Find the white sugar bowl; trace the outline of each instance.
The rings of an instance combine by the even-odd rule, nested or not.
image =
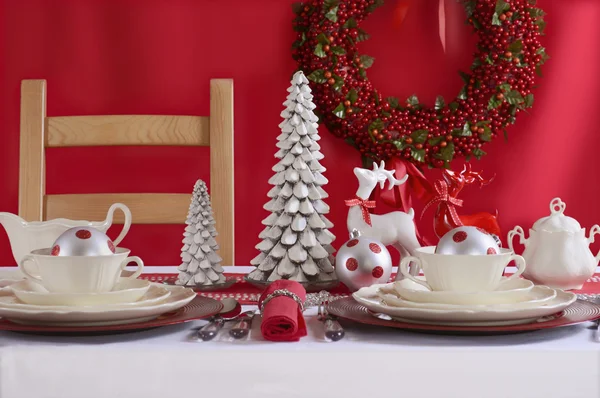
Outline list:
[[[508,233],[508,246],[513,251],[513,238],[518,235],[521,243],[526,247],[523,254],[527,264],[527,268],[523,274],[524,277],[531,280],[535,283],[566,290],[581,288],[587,279],[593,275],[600,260],[600,252],[594,257],[589,247],[594,242],[596,234],[600,234],[600,226],[594,225],[590,230],[589,237],[585,237],[585,228],[581,228],[580,222],[563,214],[567,205],[559,198],[554,198],[550,204],[551,215],[537,220],[529,231],[530,236],[526,239],[522,228],[518,225]]]

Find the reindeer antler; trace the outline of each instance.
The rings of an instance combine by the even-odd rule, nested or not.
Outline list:
[[[386,181],[389,181],[389,185],[388,189],[392,189],[394,186],[404,184],[408,178],[408,174],[403,177],[402,179],[398,180],[394,177],[395,170],[390,171],[385,169],[385,164],[383,160],[382,160],[379,167],[377,165],[374,161],[373,166],[373,171],[377,177],[377,178],[380,183],[380,187],[382,190]]]

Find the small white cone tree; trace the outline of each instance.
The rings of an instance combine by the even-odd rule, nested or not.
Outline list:
[[[334,249],[331,244],[336,237],[328,230],[334,225],[323,215],[329,213],[329,206],[322,200],[329,196],[322,188],[328,181],[322,174],[326,169],[319,162],[324,156],[320,151],[317,119],[313,111],[315,107],[308,81],[300,70],[293,75],[287,99],[284,103],[285,108],[281,114],[284,120],[279,126],[282,132],[278,137],[278,152],[274,155],[280,161],[271,169],[276,173],[268,182],[274,186],[266,195],[271,199],[263,207],[272,213],[262,221],[265,227],[258,237],[263,240],[255,247],[262,252],[250,262],[257,268],[248,275],[249,279],[261,282],[269,282],[281,279],[287,279],[305,283],[330,281],[337,278],[332,265]]]
[[[184,232],[183,245],[181,254],[182,264],[178,267],[179,275],[175,284],[189,286],[205,286],[224,283],[226,279],[223,273],[223,269],[220,263],[222,259],[216,252],[219,248],[215,238],[217,234],[214,217],[206,184],[203,180],[198,180],[195,185],[186,222],[187,225]]]

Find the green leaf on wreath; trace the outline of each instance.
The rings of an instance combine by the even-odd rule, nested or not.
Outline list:
[[[454,154],[455,147],[454,146],[453,142],[448,142],[448,144],[444,147],[440,148],[439,157],[443,160],[447,162],[448,162],[452,161]]]
[[[370,37],[370,36],[367,32],[360,28],[358,28],[357,31],[358,31],[358,35],[356,39],[357,42],[360,42],[368,40]]]
[[[320,43],[318,43],[315,48],[314,53],[317,56],[321,58],[327,57],[326,56],[326,54],[324,50],[323,49],[323,45]]]
[[[507,83],[503,83],[498,86],[499,91],[504,92],[510,91],[511,89],[511,85]]]
[[[392,109],[397,109],[399,106],[399,99],[395,97],[387,97],[386,100]]]
[[[398,150],[402,150],[406,148],[406,145],[404,141],[393,141],[393,143],[396,147]]]
[[[523,43],[521,39],[517,40],[508,46],[508,51],[512,52],[513,54],[517,54],[521,53],[523,48]]]
[[[480,30],[481,30],[483,26],[479,21],[478,19],[474,18],[472,18],[472,22],[475,29]]]
[[[366,70],[364,68],[360,68],[358,72],[361,77],[366,80],[367,78]]]
[[[413,96],[408,97],[406,101],[406,103],[414,107],[419,105],[419,101],[417,96],[415,95],[411,95]]]
[[[462,79],[465,84],[469,84],[470,83],[471,75],[466,73],[462,71],[459,71],[459,75],[460,75]]]
[[[388,112],[384,110],[381,111],[382,116],[386,117],[390,117],[392,116],[391,113]]]
[[[541,59],[538,65],[542,65],[546,63],[546,61],[550,58],[546,52],[546,51],[544,47],[540,47],[536,52],[536,54],[541,55]]]
[[[335,81],[332,87],[335,91],[339,91],[344,84],[344,79],[341,77],[337,75],[333,75],[332,77],[333,77]]]
[[[373,92],[373,98],[376,106],[379,106],[380,104],[380,99],[379,94],[375,89]]]
[[[493,14],[492,21],[492,25],[501,26],[502,24],[502,23],[497,14]]]
[[[418,130],[416,130],[411,133],[412,140],[416,143],[424,143],[427,139],[429,133],[428,130],[422,129]]]
[[[425,155],[426,153],[424,149],[419,149],[411,148],[411,155],[413,158],[414,159],[419,162],[424,162],[425,160]]]
[[[508,133],[505,127],[503,130],[504,137],[506,142],[508,142]]]
[[[513,21],[515,21],[523,17],[522,16],[519,12],[517,12],[515,11],[512,16],[511,19]]]
[[[459,136],[463,137],[467,137],[472,135],[471,128],[471,124],[470,122],[466,122]]]
[[[304,6],[305,5],[301,2],[297,2],[292,4],[292,9],[295,14],[301,14],[303,10]]]
[[[497,0],[496,3],[495,12],[498,16],[502,14],[510,9],[510,4],[503,0]]]
[[[476,2],[475,0],[471,0],[469,1],[465,1],[464,5],[466,13],[467,13],[468,17],[471,17],[475,11],[476,6]]]
[[[440,142],[444,140],[445,137],[443,136],[438,136],[433,138],[432,138],[428,140],[428,144],[431,146],[435,146],[439,144]]]
[[[317,83],[324,83],[328,80],[325,78],[324,73],[325,73],[323,69],[319,69],[314,71],[307,76],[308,79]]]
[[[482,64],[482,62],[480,58],[475,58],[472,65],[471,66],[471,70],[473,70],[481,66]]]
[[[445,107],[445,101],[443,97],[444,96],[438,96],[436,97],[435,106],[435,110],[439,110]]]
[[[355,28],[358,26],[356,20],[352,17],[348,19],[347,19],[345,23],[342,26],[342,28],[349,29]]]
[[[504,97],[508,103],[512,105],[519,104],[524,102],[524,99],[522,95],[519,91],[513,90],[504,95]]]
[[[502,105],[503,101],[502,99],[499,99],[495,96],[497,95],[492,95],[488,103],[488,110],[496,109]]]
[[[488,54],[487,53],[485,60],[485,62],[491,65],[495,64],[494,63],[490,55]]]
[[[546,14],[544,11],[538,8],[528,8],[527,10],[532,18],[536,18],[545,16]]]
[[[363,65],[365,69],[368,68],[370,68],[372,66],[374,62],[374,58],[370,56],[366,55],[360,55],[360,61]]]
[[[458,109],[459,105],[459,103],[454,101],[452,102],[448,105],[450,110],[453,112],[454,112]]]
[[[346,100],[347,99],[352,103],[350,104],[354,104],[358,98],[358,96],[357,91],[353,88],[351,88],[348,92],[346,96]]]
[[[343,104],[344,103],[340,103],[332,112],[333,112],[333,114],[339,118],[344,119],[346,115],[346,109]]]
[[[467,99],[467,88],[466,86],[462,88],[458,95],[458,99],[464,100]]]
[[[525,97],[525,101],[524,104],[525,108],[529,108],[533,106],[534,102],[534,95],[531,93]]]
[[[323,33],[321,33],[316,37],[317,43],[324,45],[329,44],[330,44],[329,38]]]
[[[473,149],[472,153],[479,161],[481,158],[481,157],[487,154],[485,151],[481,150],[481,148],[476,148],[474,149]]]
[[[338,5],[336,5],[330,9],[325,15],[326,18],[333,22],[337,22],[338,18],[337,13],[338,9]]]
[[[384,0],[374,0],[373,3],[366,7],[367,12],[371,13],[384,4]]]
[[[345,49],[343,47],[339,46],[333,46],[332,48],[331,46],[331,51],[333,54],[340,55],[345,55],[346,53]]]
[[[326,12],[330,10],[334,7],[337,7],[339,3],[339,0],[324,0],[323,3],[323,7],[322,5],[323,12]]]
[[[492,135],[490,127],[486,125],[483,126],[484,131],[483,133],[479,133],[479,138],[484,141],[488,142],[491,141],[492,137]]]
[[[292,49],[295,49],[301,47],[306,41],[306,33],[304,32],[302,32],[301,39],[294,42],[292,46]]]
[[[368,130],[368,131],[370,135],[372,131],[376,129],[379,130],[380,133],[383,128],[384,128],[384,124],[382,120],[380,119],[376,119],[369,125]]]
[[[535,23],[538,27],[538,30],[541,35],[544,35],[544,31],[546,27],[547,23],[542,19],[539,19],[535,21]]]

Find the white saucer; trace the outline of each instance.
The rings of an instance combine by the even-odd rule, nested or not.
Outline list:
[[[576,301],[577,295],[557,289],[551,289],[556,291],[556,297],[533,307],[519,307],[518,303],[497,309],[490,306],[483,306],[477,309],[466,309],[459,306],[455,309],[414,308],[410,307],[397,307],[386,304],[379,296],[379,288],[393,289],[393,284],[384,284],[363,288],[353,294],[354,299],[373,312],[386,315],[393,318],[407,322],[442,325],[483,326],[520,324],[534,321],[540,318],[558,313]]]
[[[412,282],[408,285],[402,280],[394,283],[395,290],[400,297],[409,301],[421,303],[437,303],[463,305],[481,304],[506,304],[526,301],[530,299],[532,290],[534,285],[531,281],[524,279],[507,280],[509,278],[503,278],[503,280],[495,291],[465,292],[441,291],[431,291],[422,286]]]
[[[383,303],[396,307],[418,308],[446,310],[464,310],[479,311],[495,309],[518,309],[539,307],[539,306],[552,300],[557,296],[556,290],[545,286],[533,286],[522,301],[497,304],[458,304],[423,302],[415,302],[407,299],[399,295],[396,286],[391,286],[389,284],[379,288],[378,295]]]
[[[0,295],[0,316],[17,323],[71,326],[89,326],[123,324],[140,322],[153,319],[165,313],[179,309],[187,304],[196,297],[196,293],[191,289],[177,286],[163,286],[152,283],[150,289],[140,301],[135,303],[117,304],[100,306],[84,307],[49,306],[38,306],[22,303],[12,294]],[[158,294],[163,297],[165,289],[169,295],[165,298],[149,297]],[[149,301],[145,301],[144,297],[148,297]]]
[[[11,285],[10,287],[16,297],[23,302],[27,304],[37,305],[62,306],[92,306],[112,304],[130,303],[137,302],[146,294],[150,287],[150,282],[138,279],[130,279],[122,278],[112,290],[113,291],[101,293],[60,293],[50,292],[40,284],[28,280],[24,280]]]

